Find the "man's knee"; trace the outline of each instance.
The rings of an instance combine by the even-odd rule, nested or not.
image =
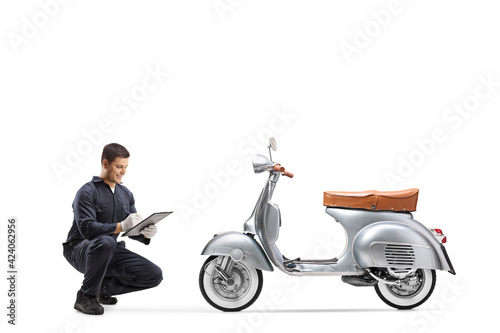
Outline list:
[[[106,235],[102,235],[98,236],[93,239],[93,243],[89,250],[92,254],[97,255],[113,255],[116,247],[116,241],[112,236]]]
[[[155,287],[159,285],[163,279],[162,271],[160,267],[156,265],[153,264],[151,269],[150,271],[151,287]]]

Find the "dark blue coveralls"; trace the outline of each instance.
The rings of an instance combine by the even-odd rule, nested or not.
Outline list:
[[[131,213],[136,213],[135,202],[133,195],[124,185],[115,184],[114,195],[108,184],[95,175],[92,180],[81,187],[77,193],[73,202],[74,220],[66,241],[63,245],[63,253],[68,262],[84,276],[81,292],[95,297],[99,294],[102,284],[113,296],[154,287],[162,281],[162,271],[158,266],[145,258],[125,248],[125,241],[117,242],[118,234],[113,234],[117,227],[117,223],[123,221]],[[129,237],[148,245],[151,241],[142,235]]]

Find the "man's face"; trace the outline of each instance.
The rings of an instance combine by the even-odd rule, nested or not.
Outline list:
[[[126,174],[126,170],[128,165],[128,158],[116,157],[114,161],[110,165],[107,160],[103,160],[103,168],[106,170],[104,179],[107,184],[114,187],[114,184],[120,184],[122,181],[122,177]]]

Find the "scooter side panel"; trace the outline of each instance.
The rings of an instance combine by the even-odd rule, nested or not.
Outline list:
[[[353,242],[353,257],[357,264],[363,268],[376,267],[387,267],[406,268],[410,267],[436,269],[443,269],[439,258],[433,247],[425,237],[401,222],[392,221],[390,222],[380,222],[372,224],[360,231]]]
[[[357,266],[352,254],[353,242],[359,231],[369,225],[382,220],[402,220],[409,217],[411,219],[412,215],[408,213],[399,213],[373,212],[365,210],[354,209],[336,208],[326,207],[326,213],[333,217],[336,221],[340,223],[346,232],[347,240],[345,249],[338,257],[337,267],[343,267],[342,270],[346,270],[350,268],[351,270]],[[362,270],[358,268],[358,270],[362,272]]]
[[[377,239],[372,239],[364,250],[358,246],[361,244],[354,245],[354,241],[358,233],[376,223],[385,222],[393,222],[407,226],[406,230],[417,239],[426,239],[420,243],[430,247],[429,251],[431,254],[427,256],[419,249],[420,257],[424,256],[428,257],[429,265],[438,269],[450,271],[450,267],[440,244],[426,226],[413,219],[412,213],[407,213],[387,212],[383,211],[377,212],[359,209],[334,208],[328,207],[325,211],[337,220],[345,229],[348,236],[348,244],[347,249],[351,249],[350,254],[348,250],[339,257],[339,263],[352,260],[355,261],[354,254],[356,252],[369,251],[369,247],[372,242],[380,241]],[[389,241],[402,243],[399,237],[393,234],[394,238]],[[437,257],[437,264],[435,262]]]
[[[273,271],[274,269],[266,255],[261,247],[254,238],[245,234],[237,232],[226,232],[217,235],[207,243],[201,254],[204,255],[215,255],[230,256],[233,251],[238,249],[244,252],[243,262],[245,261],[252,266],[258,269],[269,271]]]

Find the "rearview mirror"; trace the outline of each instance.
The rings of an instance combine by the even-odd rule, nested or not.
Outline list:
[[[277,145],[276,140],[272,137],[270,137],[269,142],[269,146],[273,151],[277,151]]]

